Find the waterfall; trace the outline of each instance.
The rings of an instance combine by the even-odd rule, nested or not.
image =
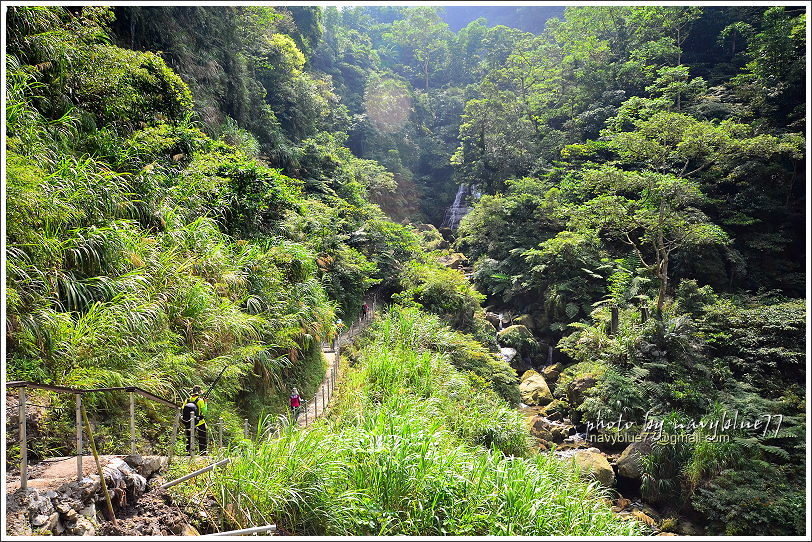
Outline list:
[[[461,220],[469,210],[466,199],[469,194],[478,194],[472,186],[461,184],[458,189],[453,203],[447,210],[441,227],[455,229]]]

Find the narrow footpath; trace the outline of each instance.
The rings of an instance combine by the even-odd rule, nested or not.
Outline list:
[[[312,398],[308,400],[298,417],[297,424],[301,427],[306,427],[316,419],[323,415],[329,402],[339,375],[340,353],[341,347],[348,343],[365,329],[374,318],[375,304],[374,301],[371,305],[369,316],[365,319],[360,319],[354,322],[346,332],[340,335],[336,341],[336,349],[330,344],[323,344],[322,349],[327,365],[324,379]]]

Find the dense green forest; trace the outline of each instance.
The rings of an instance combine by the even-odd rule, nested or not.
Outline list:
[[[11,7],[6,13],[6,378],[80,387],[137,385],[179,401],[194,383],[210,383],[226,368],[211,398],[211,417],[225,419],[227,440],[238,440],[246,417],[259,428],[284,410],[291,386],[310,396],[325,376],[321,345],[336,336],[338,318],[350,323],[371,294],[389,309],[349,351],[349,363],[330,417],[306,432],[290,428],[276,439],[239,444],[233,477],[216,478],[215,495],[222,508],[233,507],[233,480],[261,480],[248,499],[293,532],[310,534],[613,535],[642,533],[642,526],[616,518],[600,500],[607,492],[580,480],[572,466],[537,447],[518,411],[521,373],[555,364],[545,413],[566,416],[580,429],[618,418],[639,425],[658,415],[671,433],[697,438],[724,414],[750,420],[782,416],[776,431],[730,428],[727,441],[692,438],[652,446],[642,459],[637,483],[641,498],[675,516],[688,516],[708,534],[797,535],[805,532],[806,338],[806,10],[801,7],[608,6],[492,8],[476,19],[476,8],[215,6]],[[71,399],[52,395],[48,434],[33,443],[34,458],[70,454]],[[114,450],[126,407],[122,398],[100,393],[87,406],[96,423],[102,450]],[[167,412],[145,408],[138,411],[140,437],[158,446],[166,443]],[[465,218],[449,221],[447,211],[457,195]],[[237,507],[237,524],[252,514]]]

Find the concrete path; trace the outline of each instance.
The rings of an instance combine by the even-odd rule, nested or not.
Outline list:
[[[322,416],[330,402],[339,374],[339,367],[340,361],[335,350],[333,350],[332,345],[326,344],[322,348],[327,365],[325,376],[323,381],[312,398],[301,409],[297,422],[300,427],[306,427],[316,419]],[[373,318],[374,312],[374,304],[367,320],[359,320],[352,324],[348,330],[338,338],[337,343],[339,357],[341,347],[349,342],[369,325]]]

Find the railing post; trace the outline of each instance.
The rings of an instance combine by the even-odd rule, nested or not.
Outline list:
[[[75,394],[76,412],[76,443],[77,465],[77,481],[80,482],[83,478],[83,466],[82,443],[82,428],[81,405],[81,394]]]
[[[19,390],[19,426],[20,448],[20,486],[23,491],[27,490],[28,472],[27,449],[26,414],[26,389],[23,385]]]
[[[130,451],[131,455],[136,455],[136,444],[135,421],[135,395],[134,391],[129,391],[130,409],[130,444],[131,442]]]
[[[172,432],[170,447],[168,455],[168,463],[171,463],[174,452],[176,447],[177,437],[178,432],[181,413],[181,410],[178,408],[175,415]]]
[[[245,419],[244,420],[244,437],[245,439],[249,439],[249,423],[247,418]]]
[[[191,415],[191,424],[189,446],[189,453],[190,459],[194,460],[196,441],[196,431],[197,417],[193,412]]]
[[[619,321],[619,311],[618,307],[614,306],[611,309],[611,317],[610,332],[612,336],[617,333]]]
[[[222,445],[223,439],[223,422],[222,418],[218,418],[218,448],[222,448],[223,444]]]
[[[304,406],[305,418],[305,427],[307,427],[308,423],[308,402],[306,401]]]
[[[325,399],[326,387],[327,386],[323,386],[322,389],[322,413],[323,413],[326,407]]]

